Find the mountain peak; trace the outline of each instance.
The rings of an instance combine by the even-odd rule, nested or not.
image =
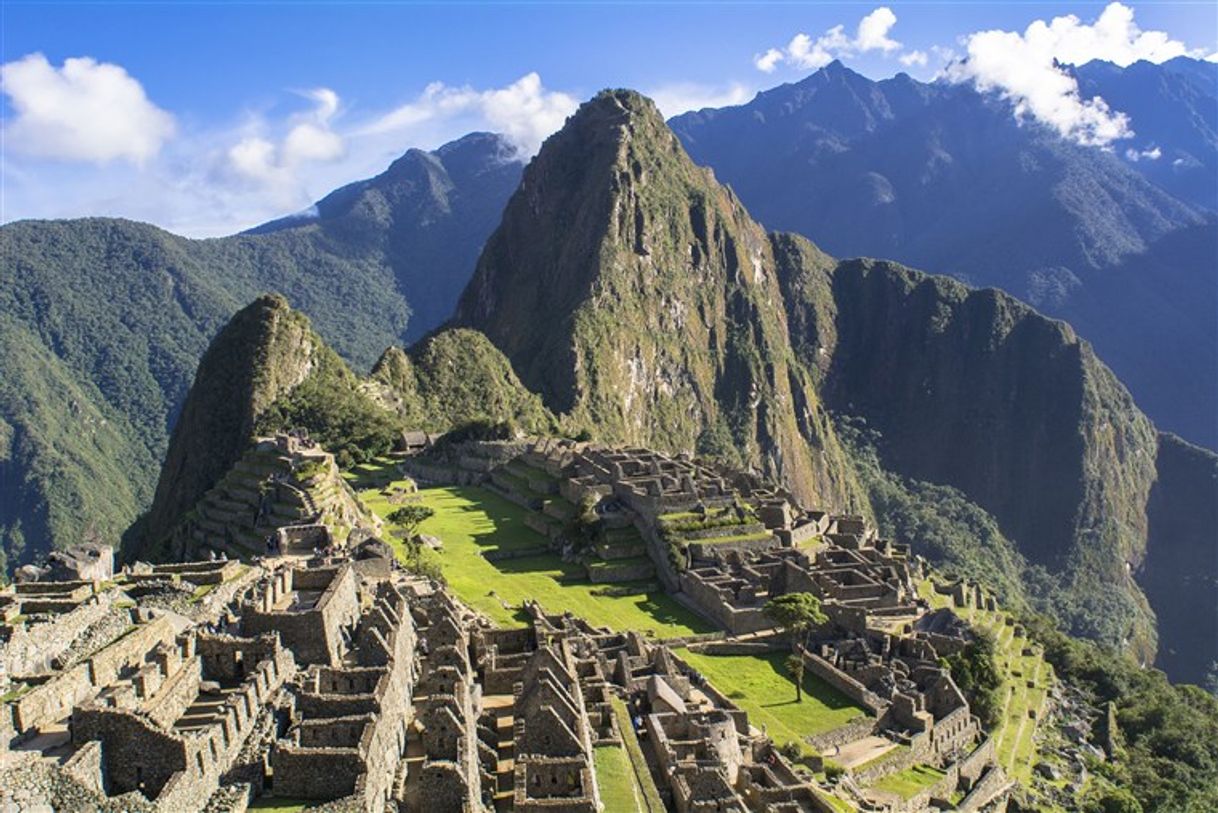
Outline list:
[[[478,328],[507,356],[523,383],[577,427],[592,427],[608,442],[646,445],[674,451],[733,449],[743,463],[782,479],[803,500],[848,506],[853,487],[832,463],[841,452],[809,386],[810,374],[791,362],[774,252],[763,229],[749,218],[732,193],[689,158],[651,100],[631,90],[606,90],[587,102],[542,146],[487,244],[454,316],[454,325]]]

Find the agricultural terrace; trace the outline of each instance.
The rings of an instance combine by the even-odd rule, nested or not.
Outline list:
[[[521,608],[525,601],[536,600],[547,612],[573,612],[592,624],[606,626],[618,631],[633,630],[663,638],[680,637],[714,631],[712,626],[667,595],[657,583],[600,585],[588,582],[582,568],[548,551],[547,540],[524,524],[525,510],[492,492],[478,487],[441,487],[420,490],[418,501],[436,511],[418,530],[443,541],[443,551],[423,553],[438,563],[450,588],[463,601],[501,625],[516,625],[525,620]],[[362,500],[380,516],[385,517],[399,506],[390,503],[379,487],[359,492]],[[389,542],[404,556],[402,542],[390,533]]]
[[[710,655],[679,649],[676,653],[747,713],[752,724],[764,728],[779,747],[793,742],[806,751],[809,747],[802,742],[804,737],[832,730],[866,714],[865,710],[814,675],[805,672],[803,683],[803,700],[797,703],[794,681],[786,672],[785,663],[789,653],[777,652],[760,655]]]
[[[995,742],[997,761],[1010,775],[1026,785],[1031,782],[1031,773],[1034,762],[1036,729],[1043,714],[1048,693],[1055,679],[1052,666],[1044,661],[1042,649],[1024,637],[1016,635],[1014,619],[1003,611],[993,612],[968,607],[952,609],[976,627],[990,631],[995,638],[998,667],[1003,679],[1001,693],[1003,708],[999,721],[992,733]],[[935,607],[951,607],[950,597],[935,593],[930,581],[919,583],[919,593]]]

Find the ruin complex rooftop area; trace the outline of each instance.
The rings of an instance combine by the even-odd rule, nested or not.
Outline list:
[[[224,811],[275,810],[577,813],[603,811],[843,811],[999,810],[1033,779],[1023,749],[1060,726],[1061,690],[1019,629],[981,588],[937,575],[905,545],[881,538],[859,517],[815,511],[754,476],[643,449],[619,449],[553,439],[445,444],[419,432],[405,434],[398,455],[352,487],[337,477],[332,457],[298,437],[263,438],[192,514],[176,538],[186,562],[115,566],[112,550],[98,544],[66,552],[0,593],[0,722],[5,810]],[[462,545],[440,512],[413,537],[382,518],[400,507],[431,504],[453,492],[509,517],[528,545],[490,547],[502,529],[485,529],[480,561],[502,575],[502,582],[471,585],[442,564]],[[999,724],[985,726],[945,664],[987,626],[1023,660]],[[765,602],[791,592],[815,595],[827,620],[799,636],[775,628]],[[508,598],[512,581],[542,567],[558,562],[553,594]],[[612,621],[615,602],[655,615],[654,631]],[[595,618],[582,617],[563,604],[564,588],[578,593]],[[800,700],[787,670],[803,674]]]

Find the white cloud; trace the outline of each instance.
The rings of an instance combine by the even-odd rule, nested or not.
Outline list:
[[[228,168],[241,180],[261,187],[272,200],[285,207],[297,206],[309,201],[303,175],[307,164],[333,162],[345,155],[345,139],[331,128],[331,122],[338,110],[340,101],[336,92],[327,88],[315,88],[299,94],[314,102],[313,110],[289,118],[287,131],[278,145],[270,140],[263,131],[269,128],[263,122],[256,122],[250,127],[256,132],[244,136],[227,150]]]
[[[888,34],[897,21],[896,14],[886,7],[879,7],[862,19],[858,25],[856,43],[856,47],[861,51],[879,50],[885,52],[889,52],[900,48],[901,44],[889,38]]]
[[[797,33],[784,48],[771,48],[754,57],[754,66],[765,73],[773,72],[781,62],[799,69],[817,69],[825,66],[835,59],[871,51],[879,51],[887,54],[900,48],[901,44],[888,36],[898,19],[889,7],[878,7],[862,18],[858,24],[853,38],[846,34],[844,25],[837,25],[828,29],[815,39],[805,33]]]
[[[567,94],[546,89],[537,73],[533,72],[502,88],[487,90],[477,90],[468,86],[453,87],[440,82],[429,84],[417,99],[376,118],[359,130],[361,135],[375,135],[406,131],[424,124],[465,119],[478,120],[491,129],[504,134],[523,156],[530,156],[536,153],[545,137],[558,130],[578,105],[577,99]]]
[[[705,85],[696,83],[674,83],[647,90],[646,95],[653,99],[665,118],[670,118],[685,112],[711,107],[722,107],[739,105],[748,101],[755,92],[741,83],[734,83],[724,86]]]
[[[755,56],[754,61],[755,66],[760,70],[766,73],[772,73],[784,57],[784,52],[777,48],[771,48],[761,54]]]
[[[1153,148],[1145,149],[1141,151],[1131,148],[1127,149],[1125,154],[1127,159],[1132,162],[1136,162],[1142,160],[1159,160],[1162,156],[1162,151],[1158,146]]]
[[[187,128],[142,164],[124,161],[82,167],[12,150],[0,151],[0,220],[106,215],[148,221],[183,235],[202,237],[226,235],[302,209],[338,186],[378,174],[409,148],[433,149],[476,129],[504,133],[519,150],[518,157],[526,157],[578,107],[574,96],[547,90],[535,73],[501,87],[476,89],[432,83],[407,104],[396,107],[346,105],[335,90],[324,88],[293,92],[307,101],[301,110],[277,115],[272,108],[244,113],[240,119]]]
[[[1162,31],[1143,31],[1135,24],[1133,9],[1113,1],[1090,26],[1073,15],[1035,21],[1022,33],[998,30],[979,31],[964,38],[967,53],[965,59],[950,66],[945,74],[950,80],[974,82],[980,90],[997,90],[1013,102],[1017,117],[1030,116],[1055,128],[1062,135],[1084,145],[1104,146],[1133,135],[1128,118],[1098,97],[1082,99],[1076,80],[1061,65],[1080,65],[1093,60],[1107,60],[1123,67],[1141,59],[1157,63],[1182,55],[1200,55]]]
[[[898,58],[902,65],[909,67],[915,66],[924,67],[928,64],[928,55],[925,51],[915,50],[903,54]]]
[[[154,157],[175,131],[174,118],[149,100],[141,84],[120,66],[84,57],[66,59],[62,67],[57,69],[39,52],[0,66],[0,89],[9,99],[16,116],[3,125],[7,147],[20,153],[58,160],[104,163],[121,158],[140,164]]]

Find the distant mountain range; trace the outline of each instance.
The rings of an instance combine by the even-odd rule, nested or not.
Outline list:
[[[799,232],[836,255],[886,257],[933,272],[953,275],[974,286],[996,286],[1075,326],[1130,388],[1139,402],[1162,426],[1213,449],[1218,444],[1218,282],[1218,220],[1213,212],[1218,192],[1218,101],[1215,97],[1218,65],[1182,58],[1158,66],[1139,62],[1125,69],[1099,62],[1076,69],[1084,95],[1099,93],[1129,115],[1138,136],[1108,151],[1072,144],[1036,122],[1016,122],[1009,103],[965,85],[918,82],[903,74],[876,83],[835,62],[801,81],[765,91],[743,106],[686,113],[669,122],[695,161],[713,168],[766,227]]]

